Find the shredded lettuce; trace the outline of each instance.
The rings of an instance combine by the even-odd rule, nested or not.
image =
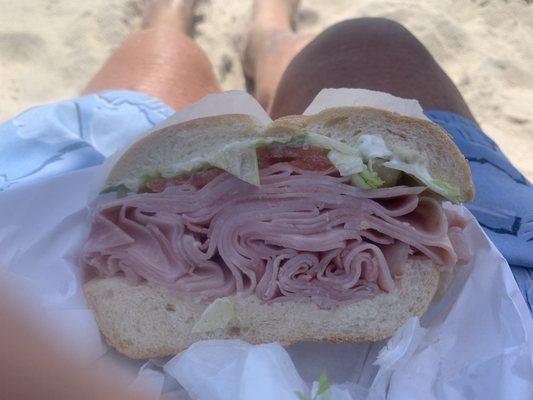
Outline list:
[[[128,187],[123,184],[117,184],[119,185],[115,185],[104,188],[100,193],[101,194],[105,194],[109,193],[116,192],[119,194],[122,193],[126,193],[129,191]]]
[[[326,371],[323,371],[319,377],[316,387],[314,395],[309,400],[325,400],[330,398],[330,391],[331,387],[328,376]],[[294,393],[299,400],[307,400],[307,396],[300,391],[295,391]]]
[[[459,189],[439,179],[432,179],[431,182],[432,186],[427,186],[430,188],[435,191],[437,191],[436,188],[439,188],[440,191],[443,196],[449,199],[458,201],[459,196],[460,198],[460,193]]]
[[[361,172],[353,175],[352,174],[350,181],[352,185],[365,189],[375,189],[383,186],[385,182],[379,177],[377,173],[369,170],[365,170]]]
[[[307,140],[308,135],[304,132],[298,131],[297,133],[293,134],[289,140],[287,141],[281,141],[275,140],[270,144],[281,145],[302,145],[302,146],[309,142]]]
[[[241,145],[228,146],[215,153],[210,160],[211,164],[226,171],[244,181],[259,187],[260,181],[258,163],[256,150],[257,142],[252,143],[244,143]]]
[[[392,153],[388,148],[380,136],[363,134],[358,139],[351,151],[346,150],[346,146],[333,145],[336,140],[329,138],[321,143],[332,151],[327,154],[330,160],[342,176],[351,175],[351,181],[352,185],[368,189],[373,189],[385,186],[393,186],[399,178],[401,172],[408,174],[420,181],[432,191],[454,202],[458,202],[460,197],[459,189],[439,179],[432,179],[426,167],[415,153],[405,151],[401,154]],[[321,142],[315,139],[315,143]]]
[[[389,168],[399,170],[412,176],[418,180],[429,189],[434,192],[453,202],[459,202],[460,193],[458,188],[454,187],[443,181],[438,179],[433,179],[430,175],[426,167],[420,164],[414,163],[407,163],[394,159],[384,163],[383,165]]]
[[[341,153],[348,154],[357,154],[356,150],[352,147],[344,143],[333,138],[317,134],[312,133],[308,133],[306,136],[306,142],[311,145],[322,148],[336,151]]]
[[[317,397],[325,394],[330,390],[331,386],[329,382],[328,376],[326,372],[327,371],[323,371],[319,377],[316,394],[314,395]]]
[[[327,156],[330,161],[335,167],[339,172],[341,176],[347,176],[359,173],[366,169],[362,159],[356,155],[343,153],[336,150],[330,150],[327,155]]]
[[[193,172],[212,167],[212,165],[209,161],[207,157],[195,157],[187,161],[167,166],[161,170],[161,177],[166,178],[172,178],[180,176],[188,176]]]
[[[235,317],[235,306],[233,298],[225,297],[215,299],[204,311],[201,315],[199,320],[196,322],[192,328],[191,333],[196,333],[211,332],[220,329],[225,329],[230,321]]]
[[[383,182],[382,186],[389,187],[395,186],[399,179],[401,174],[401,171],[389,168],[384,166],[386,160],[379,158],[370,158],[367,163],[368,169],[373,172],[377,173],[378,176]]]
[[[141,176],[140,179],[140,186],[144,186],[145,185],[149,182],[155,179],[158,179],[162,177],[162,174],[159,172],[155,172],[151,174],[146,174]]]

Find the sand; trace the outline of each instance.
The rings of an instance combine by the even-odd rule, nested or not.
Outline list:
[[[495,140],[520,171],[533,181],[533,5],[523,1],[409,0],[405,1],[347,0],[303,0],[297,20],[297,30],[303,32],[317,32],[340,20],[365,16],[375,16],[391,18],[405,25],[423,42],[459,88],[485,132]],[[133,31],[139,28],[142,13],[147,2],[140,0],[22,0],[18,1],[0,0],[0,98],[0,120],[4,120],[31,106],[75,96],[84,86],[110,53]],[[203,0],[198,7],[195,37],[211,59],[224,89],[245,88],[239,57],[246,33],[251,0]]]

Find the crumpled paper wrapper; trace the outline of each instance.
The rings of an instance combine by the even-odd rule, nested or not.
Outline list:
[[[340,400],[373,399],[533,399],[533,322],[507,263],[466,208],[452,205],[473,219],[465,231],[474,255],[470,263],[458,269],[446,294],[432,305],[422,319],[412,318],[388,341],[366,344],[342,344],[300,343],[284,348],[278,344],[251,345],[239,340],[198,342],[172,359],[141,361],[129,360],[109,348],[102,339],[91,312],[87,307],[81,288],[82,273],[76,262],[78,253],[88,234],[88,206],[95,200],[109,170],[121,151],[100,165],[17,187],[0,194],[0,281],[20,287],[40,319],[47,319],[46,325],[62,338],[64,345],[86,363],[97,367],[102,362],[110,362],[130,372],[133,386],[142,388],[154,399],[244,400],[281,399],[297,400],[296,390],[307,398]],[[371,106],[426,120],[418,101],[400,99],[389,94],[359,89],[326,89],[320,92],[304,113],[312,114],[334,106]],[[182,109],[161,124],[166,126],[200,117],[237,113],[254,115],[267,125],[271,121],[268,115],[252,97],[244,92],[231,91],[205,97],[197,103]],[[327,371],[331,388],[319,396],[318,377],[323,371]]]

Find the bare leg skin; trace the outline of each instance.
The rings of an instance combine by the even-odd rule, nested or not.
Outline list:
[[[302,113],[319,91],[324,88],[363,88],[387,92],[400,97],[417,99],[425,110],[436,109],[453,112],[475,121],[473,116],[461,95],[453,83],[424,46],[405,28],[397,22],[381,18],[362,18],[341,22],[331,27],[319,35],[295,56],[286,69],[278,85],[270,112],[274,118],[286,115]]]
[[[298,35],[291,30],[291,20],[300,0],[255,0],[253,4],[252,19],[243,60],[243,69],[247,78],[254,81],[254,95],[267,111],[270,107],[280,78],[293,57],[308,43],[312,40],[313,35]]]
[[[198,0],[154,0],[146,11],[144,17],[142,25],[143,29],[157,28],[166,27],[174,30],[178,33],[190,35],[192,28],[194,8]]]
[[[84,90],[83,94],[115,89],[125,89],[141,92],[156,98],[175,109],[181,108],[200,99],[208,94],[219,92],[221,89],[208,58],[200,48],[187,34],[191,30],[193,11],[196,0],[173,1],[169,0],[154,0],[145,17],[143,25],[145,29],[130,36],[106,62]]]

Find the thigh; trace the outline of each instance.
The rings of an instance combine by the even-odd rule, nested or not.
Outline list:
[[[163,27],[147,29],[136,33],[129,37],[105,63],[100,70],[89,83],[83,94],[115,89],[125,89],[140,92],[151,96],[176,109],[180,108],[194,102],[211,93],[220,92],[220,87],[211,65],[206,55],[194,41],[187,36],[174,30]]]
[[[271,110],[272,117],[302,113],[319,91],[324,88],[363,88],[387,92],[400,97],[417,99],[424,109],[438,109],[452,112],[474,120],[468,107],[456,87],[424,46],[403,26],[393,21],[380,18],[362,18],[342,22],[331,27],[319,35],[311,42],[294,58],[285,71],[278,86]]]

